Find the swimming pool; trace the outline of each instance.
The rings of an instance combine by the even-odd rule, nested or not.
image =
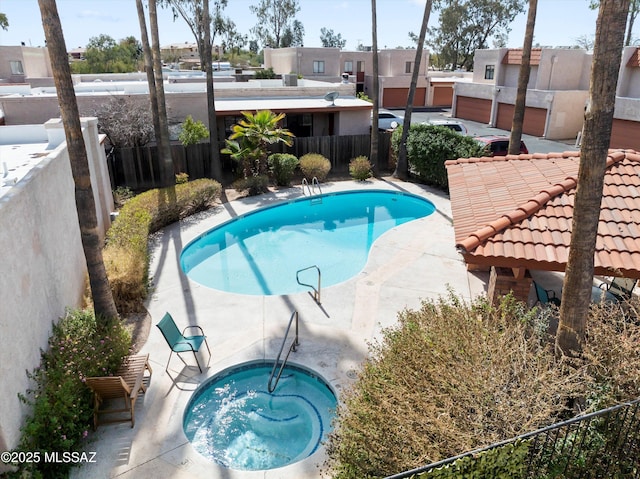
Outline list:
[[[390,229],[407,222],[432,214],[436,210],[432,202],[415,195],[387,190],[357,191],[323,194],[319,197],[305,197],[257,210],[233,219],[205,233],[184,248],[180,260],[183,271],[194,281],[213,289],[251,295],[282,295],[306,291],[310,289],[297,283],[296,272],[316,265],[321,271],[323,287],[340,283],[356,275],[365,266],[370,248],[377,238]],[[299,274],[301,282],[314,285],[318,274],[312,269]]]
[[[268,393],[267,384],[273,362],[260,362],[237,365],[207,381],[195,391],[185,410],[183,421],[185,435],[199,453],[221,465],[235,470],[266,470],[285,466],[306,458],[316,452],[329,432],[337,401],[335,395],[326,382],[317,375],[305,368],[288,363],[274,392]]]

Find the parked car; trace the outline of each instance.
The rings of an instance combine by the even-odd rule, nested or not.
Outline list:
[[[398,126],[403,124],[404,118],[388,110],[379,109],[379,118],[378,127],[380,131],[394,129]],[[370,124],[372,126],[372,119]]]
[[[426,124],[437,126],[443,126],[463,135],[467,135],[468,131],[465,125],[461,122],[456,120],[444,119],[430,119]]]
[[[484,136],[477,136],[473,138],[480,143],[489,147],[489,156],[506,156],[508,152],[509,140],[511,139],[507,136],[486,135]],[[520,149],[520,154],[527,154],[528,150],[524,142],[521,140]]]

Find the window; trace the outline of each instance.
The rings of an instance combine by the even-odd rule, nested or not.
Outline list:
[[[325,70],[325,62],[323,61],[314,61],[313,64],[313,73],[316,74],[324,74]]]
[[[17,75],[23,75],[24,73],[23,66],[21,61],[10,61],[10,65],[12,74]]]
[[[407,73],[407,74],[412,72],[412,62],[409,61],[405,63],[405,73]]]
[[[344,66],[344,72],[352,74],[353,72],[353,61],[345,61]]]
[[[364,72],[365,70],[365,68],[364,61],[358,61],[357,64],[357,71],[360,72]]]
[[[484,78],[488,80],[493,80],[494,78],[495,69],[495,65],[486,65],[485,70],[485,74]]]

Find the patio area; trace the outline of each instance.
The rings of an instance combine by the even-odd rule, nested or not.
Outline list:
[[[217,465],[196,452],[186,438],[183,429],[184,408],[198,385],[226,368],[249,361],[276,358],[292,310],[298,310],[300,317],[300,346],[288,361],[313,370],[329,382],[339,399],[341,391],[352,384],[361,363],[367,355],[369,343],[380,337],[382,329],[395,324],[397,313],[403,309],[419,307],[421,300],[446,295],[448,287],[467,300],[486,293],[488,273],[468,273],[463,257],[456,251],[450,204],[447,195],[422,185],[386,179],[363,182],[346,181],[322,184],[323,193],[359,189],[379,189],[404,191],[425,197],[434,203],[436,211],[431,215],[394,228],[374,242],[365,268],[354,277],[342,283],[322,289],[322,305],[317,305],[308,293],[277,296],[249,296],[217,291],[192,282],[180,269],[178,259],[181,251],[191,240],[215,226],[258,207],[301,196],[302,189],[294,187],[263,195],[230,201],[165,229],[154,237],[150,273],[155,288],[146,306],[153,320],[150,335],[139,353],[148,354],[154,372],[148,391],[137,401],[135,429],[126,424],[100,426],[87,449],[96,452],[95,462],[73,470],[73,478],[121,477],[224,478],[317,478],[325,457],[323,447],[305,460],[285,467],[266,471],[236,471]],[[185,355],[189,367],[173,356],[169,371],[164,371],[170,351],[159,330],[154,326],[168,310],[180,328],[197,323],[207,335],[212,354],[208,368],[200,375],[194,360]],[[206,349],[199,359],[206,364],[209,358]]]

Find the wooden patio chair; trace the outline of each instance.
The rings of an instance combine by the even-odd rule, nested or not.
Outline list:
[[[85,378],[85,384],[93,391],[94,403],[94,431],[98,427],[100,415],[113,414],[119,414],[120,417],[103,420],[102,423],[130,421],[133,429],[135,422],[135,403],[139,394],[147,391],[144,382],[145,371],[149,371],[149,378],[151,377],[152,371],[148,361],[149,355],[129,356],[124,360],[123,364],[114,376],[94,377]],[[121,408],[100,408],[104,405],[110,406],[121,398],[124,402]],[[124,412],[128,413],[126,417],[121,417]],[[106,405],[105,400],[111,400]]]
[[[557,307],[561,306],[561,299],[556,297],[555,291],[551,290],[545,290],[541,285],[534,281],[533,283],[536,293],[537,298],[537,302],[542,305],[546,305],[551,304]]]
[[[634,289],[638,280],[633,278],[613,277],[609,283],[604,282],[599,285],[600,288],[614,296],[619,301],[626,301],[631,299]]]
[[[202,344],[205,344],[209,353],[209,361],[211,358],[211,352],[207,342],[206,337],[201,327],[196,325],[186,327],[181,333],[171,315],[167,312],[161,321],[156,325],[161,331],[171,350],[170,356],[165,369],[168,371],[168,366],[173,352],[176,352],[182,361],[187,364],[179,354],[186,352],[191,352],[194,356],[200,372],[202,373],[202,368],[199,363],[197,355]],[[200,335],[185,336],[184,334],[190,328],[199,329]]]

